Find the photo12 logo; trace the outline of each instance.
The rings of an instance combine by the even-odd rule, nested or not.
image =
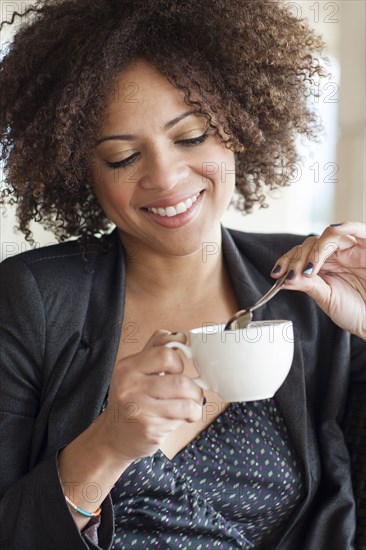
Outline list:
[[[1,21],[4,22],[13,23],[17,15],[21,15],[28,11],[30,12],[25,15],[27,21],[29,21],[31,17],[34,17],[35,10],[34,6],[35,2],[31,0],[28,0],[19,2],[9,1],[1,1]],[[24,16],[21,20],[24,21]]]
[[[291,343],[294,341],[293,330],[293,326],[291,321],[286,322],[273,320],[263,325],[263,321],[251,321],[248,326],[240,329],[230,330],[223,330],[223,325],[209,322],[204,322],[202,325],[203,330],[202,335],[202,343],[210,343],[210,337],[219,333],[221,334],[221,342],[224,343],[234,342],[238,343],[242,341],[255,344],[260,341],[264,341],[267,343],[275,343],[275,333],[276,327],[281,326],[281,335],[284,341]]]

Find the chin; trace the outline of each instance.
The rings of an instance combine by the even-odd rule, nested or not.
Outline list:
[[[177,255],[190,255],[202,251],[204,247],[208,247],[217,250],[221,241],[221,226],[219,222],[216,224],[209,224],[209,227],[202,227],[199,229],[194,229],[190,232],[187,231],[185,234],[173,240],[175,250]]]
[[[202,242],[196,243],[189,243],[186,242],[182,243],[177,243],[173,246],[165,247],[167,255],[178,257],[182,257],[194,255],[198,253],[201,254],[202,248]]]

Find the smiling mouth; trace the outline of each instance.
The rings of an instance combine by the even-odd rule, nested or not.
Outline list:
[[[184,201],[177,203],[179,204],[169,206],[164,208],[163,207],[155,208],[147,208],[146,210],[161,217],[173,217],[183,213],[190,209],[195,202],[196,202],[200,195],[200,193],[196,193],[196,194],[190,197]]]

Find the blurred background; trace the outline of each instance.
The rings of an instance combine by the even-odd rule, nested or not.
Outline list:
[[[328,45],[329,71],[330,77],[321,84],[321,98],[312,99],[323,121],[324,130],[320,143],[298,142],[303,161],[296,167],[290,188],[275,191],[268,199],[268,208],[256,209],[252,214],[243,216],[230,208],[223,218],[224,225],[245,231],[264,232],[319,233],[326,225],[347,220],[365,221],[366,197],[365,172],[366,129],[365,102],[366,81],[365,74],[366,63],[365,54],[365,0],[315,1],[311,0],[293,1],[283,0],[297,18],[308,20],[310,24],[325,40]],[[0,260],[30,248],[23,235],[15,231],[14,209],[8,206],[0,211]],[[32,2],[10,2],[1,0],[1,20],[10,20],[14,11],[24,11]],[[53,235],[44,231],[39,225],[33,224],[32,228],[37,247],[56,243]],[[5,51],[17,26],[6,26],[0,34],[1,51]]]

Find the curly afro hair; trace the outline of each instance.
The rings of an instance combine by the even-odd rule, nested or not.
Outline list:
[[[324,43],[303,21],[296,19],[281,2],[265,0],[38,0],[19,17],[26,16],[7,52],[3,54],[0,71],[0,99],[1,159],[5,167],[0,199],[2,203],[17,204],[18,227],[32,243],[31,220],[38,221],[61,241],[71,237],[82,236],[84,241],[109,229],[110,224],[92,192],[90,160],[107,98],[118,75],[135,59],[142,59],[153,64],[184,96],[186,103],[205,117],[227,147],[235,152],[237,174],[236,181],[236,207],[248,213],[256,202],[264,206],[267,191],[288,184],[291,174],[290,168],[298,159],[294,140],[299,133],[314,139],[320,126],[308,99],[310,94],[316,94],[314,80],[325,73],[318,58],[324,50]]]

